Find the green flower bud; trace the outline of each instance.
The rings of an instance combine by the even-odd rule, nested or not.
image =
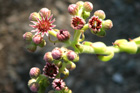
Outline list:
[[[95,53],[98,54],[103,54],[106,50],[107,48],[105,44],[101,42],[96,42],[94,43],[93,43],[89,46],[93,46],[91,47],[93,48]]]
[[[76,46],[79,50],[81,53],[92,53],[93,55],[94,51],[93,47],[92,47],[88,45],[76,45]]]
[[[101,19],[105,19],[106,16],[103,10],[98,10],[94,12],[94,15],[99,17]]]
[[[90,12],[84,11],[82,15],[84,19],[86,19],[90,16]]]
[[[23,39],[27,41],[31,41],[32,39],[33,34],[31,32],[27,32],[23,35]]]
[[[84,3],[83,1],[79,1],[75,4],[80,8],[83,7]]]
[[[69,70],[72,70],[76,68],[76,67],[75,63],[74,63],[70,61],[69,60],[66,64],[66,68]]]
[[[137,51],[137,46],[135,42],[133,41],[131,42],[121,43],[117,46],[119,47],[121,51],[124,51],[131,54],[135,54]]]
[[[30,14],[29,19],[31,21],[37,21],[37,17],[39,20],[41,18],[39,14],[40,13],[34,12]]]
[[[29,52],[35,52],[37,47],[35,44],[29,44],[31,45],[27,45],[26,47]]]
[[[46,41],[45,40],[41,40],[43,41],[39,44],[40,47],[44,47],[46,45]]]
[[[67,87],[64,88],[64,93],[72,93],[72,91]]]
[[[102,21],[102,27],[104,30],[108,30],[112,28],[113,26],[113,24],[111,20],[109,18],[108,20]]]

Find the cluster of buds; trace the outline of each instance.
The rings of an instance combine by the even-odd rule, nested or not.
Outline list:
[[[46,44],[46,42],[41,35],[37,34],[39,35],[34,35],[30,32],[26,32],[23,36],[23,39],[27,41],[29,44],[27,46],[27,50],[31,52],[35,52],[37,48],[37,46],[42,47],[44,47]]]

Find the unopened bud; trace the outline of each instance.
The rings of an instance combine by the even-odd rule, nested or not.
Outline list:
[[[106,16],[104,11],[102,10],[98,10],[94,12],[94,15],[99,17],[101,19],[105,19]]]
[[[31,41],[33,34],[30,32],[25,32],[27,33],[23,34],[23,39],[27,41]]]
[[[71,4],[70,6],[69,4],[68,11],[71,15],[76,15],[78,11],[78,6],[75,4]]]
[[[51,13],[51,11],[47,8],[42,8],[41,10],[40,8],[39,14],[45,18],[47,17],[45,16],[50,17]]]
[[[56,60],[57,60],[61,59],[62,55],[62,52],[60,48],[56,48],[52,50],[52,57]]]
[[[35,44],[31,44],[27,46],[27,50],[30,52],[35,52],[37,47]]]
[[[103,21],[102,26],[103,24],[103,29],[108,30],[112,28],[113,26],[113,25],[112,21],[108,19],[108,20]]]
[[[44,40],[43,39],[39,45],[40,47],[44,47],[46,45],[46,41]]]
[[[58,40],[62,42],[67,41],[70,37],[70,33],[66,30],[60,30],[57,34],[57,36]]]
[[[77,54],[73,51],[69,50],[71,51],[68,51],[67,56],[67,58],[71,61],[73,61],[77,56]]]
[[[79,1],[75,4],[78,5],[79,8],[83,7],[84,3],[83,1]]]
[[[84,10],[88,12],[91,12],[93,9],[93,4],[90,2],[85,2],[84,5]]]
[[[31,21],[38,21],[36,20],[40,18],[40,17],[39,13],[35,12],[34,12],[30,14],[29,19]]]
[[[46,62],[52,62],[53,60],[52,53],[51,52],[47,52],[46,54],[45,52],[44,59]]]
[[[35,79],[32,79],[28,81],[28,85],[31,91],[33,92],[37,92],[39,89],[39,84],[37,83]]]
[[[33,67],[32,69],[31,67],[29,74],[31,78],[37,78],[40,74],[41,72],[39,68],[35,67]]]
[[[74,63],[70,61],[69,60],[66,64],[66,68],[69,70],[72,70],[76,68],[76,67],[75,63]]]
[[[42,35],[35,35],[35,37],[34,35],[32,39],[35,44],[39,44],[43,41],[43,37],[40,36]]]

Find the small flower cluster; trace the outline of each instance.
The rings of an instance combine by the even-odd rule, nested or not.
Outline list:
[[[29,25],[34,28],[31,32],[27,32],[23,35],[24,40],[25,40],[30,44],[26,47],[29,51],[33,52],[36,50],[37,46],[43,47],[46,45],[46,41],[43,39],[45,35],[48,36],[49,41],[55,44],[56,43],[62,43],[66,45],[60,48],[56,47],[50,52],[46,52],[43,58],[44,59],[46,63],[43,69],[43,73],[41,75],[41,72],[39,68],[35,67],[31,68],[29,74],[31,78],[28,83],[29,89],[33,92],[44,93],[46,88],[50,85],[50,81],[48,80],[51,79],[52,81],[51,85],[55,89],[48,92],[49,93],[72,93],[72,91],[67,87],[65,82],[63,80],[69,76],[69,71],[74,69],[77,67],[76,66],[75,62],[79,61],[79,54],[84,53],[92,54],[96,54],[98,58],[102,61],[107,61],[111,60],[114,56],[115,53],[124,52],[126,52],[132,54],[140,53],[140,37],[136,38],[132,40],[128,41],[125,39],[120,39],[116,40],[113,44],[113,46],[108,46],[104,44],[105,43],[99,41],[97,42],[83,41],[86,39],[85,38],[84,34],[86,30],[90,29],[91,33],[92,33],[97,36],[102,37],[106,35],[106,30],[112,29],[113,25],[113,24],[111,20],[109,19],[105,20],[106,16],[105,12],[102,10],[96,10],[90,18],[91,11],[93,10],[93,4],[87,1],[86,2],[80,1],[79,1],[75,4],[73,4],[69,5],[68,10],[69,14],[72,15],[71,23],[71,27],[75,30],[73,38],[71,38],[71,35],[69,31],[65,29],[52,29],[56,26],[52,23],[56,20],[54,19],[52,20],[53,15],[51,15],[51,11],[50,10],[46,8],[42,8],[38,13],[34,12],[30,14],[29,19],[34,25]],[[57,40],[55,41],[51,40],[50,36],[48,35],[50,35],[54,36]],[[68,49],[69,47],[73,48],[73,50]],[[32,32],[36,32],[33,36]],[[89,20],[85,20],[89,17],[90,17]]]
[[[84,2],[80,1],[75,4],[73,4],[69,5],[68,10],[69,13],[73,16],[71,22],[71,27],[76,30],[81,30],[86,24],[85,20],[90,16],[90,12],[93,10],[93,6],[92,3],[88,2]],[[88,23],[88,26],[93,34],[96,34],[98,36],[105,36],[106,32],[105,34],[105,30],[108,30],[112,28],[113,26],[113,24],[111,20],[110,19],[104,20],[106,16],[103,10],[98,10],[96,11],[95,11],[93,16],[89,19],[87,25]]]
[[[47,77],[51,79],[55,79],[54,80],[52,83],[53,88],[56,90],[61,90],[65,88],[66,87],[64,81],[60,78],[65,78],[63,77],[59,78],[61,77],[59,77],[62,72],[66,77],[69,75],[69,70],[73,70],[76,66],[72,61],[78,61],[79,57],[78,56],[74,51],[66,49],[67,48],[59,48],[57,47],[50,52],[46,52],[43,59],[45,60],[46,64],[43,69],[43,74]]]

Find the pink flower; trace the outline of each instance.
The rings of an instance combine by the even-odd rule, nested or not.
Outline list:
[[[84,19],[80,18],[82,17],[75,16],[74,18],[73,16],[71,23],[71,27],[76,30],[78,30],[82,28],[83,28],[83,27],[85,23]]]
[[[102,27],[102,20],[97,17],[99,16],[93,16],[89,19],[88,26],[89,24],[89,29],[90,27],[93,31],[94,32],[100,32],[100,28]]]
[[[65,82],[61,79],[55,79],[52,83],[52,85],[54,89],[60,91],[58,90],[62,90],[65,86]]]
[[[44,73],[44,75],[45,75],[50,78],[54,79],[58,73],[59,72],[59,68],[55,65],[52,63],[52,64],[47,62],[43,69]]]
[[[53,16],[52,14],[49,18],[47,14],[46,17],[43,17],[42,13],[41,15],[40,13],[41,18],[39,18],[41,19],[37,18],[36,17],[37,21],[30,21],[35,25],[29,25],[32,27],[36,29],[31,31],[32,32],[36,32],[35,36],[37,34],[41,34],[43,38],[44,35],[45,33],[48,37],[48,31],[50,30],[54,30],[51,28],[54,28],[56,26],[52,24],[55,20],[56,19],[51,20]]]

